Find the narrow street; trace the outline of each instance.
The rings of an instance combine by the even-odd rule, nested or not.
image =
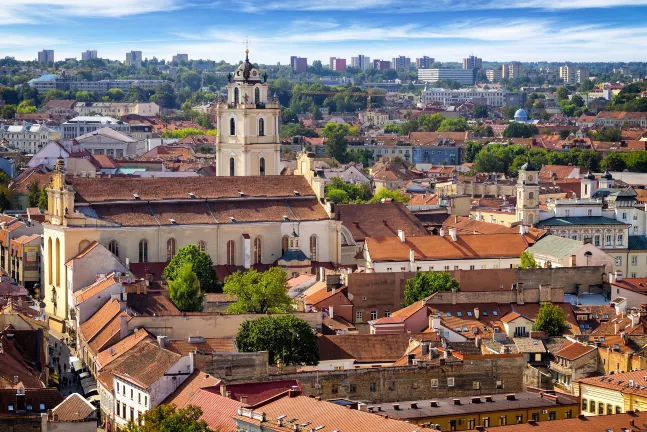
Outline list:
[[[64,398],[73,393],[78,393],[83,396],[82,386],[74,373],[70,372],[70,367],[69,358],[75,354],[70,352],[69,347],[62,342],[62,335],[50,329],[49,336],[49,365],[55,369],[59,375],[59,389]]]

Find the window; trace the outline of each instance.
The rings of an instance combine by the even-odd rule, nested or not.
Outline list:
[[[479,390],[480,388],[480,382],[478,381],[473,381],[473,389],[475,390]]]
[[[484,427],[490,427],[490,418],[488,417],[486,417],[482,419],[482,423]]]
[[[623,212],[622,215],[622,219],[625,220],[627,219],[627,212]]]
[[[264,176],[265,174],[265,161],[264,157],[261,157],[259,161],[259,172],[261,176]]]
[[[450,387],[454,387],[455,383],[455,379],[454,377],[451,377],[447,378],[447,386]]]
[[[535,356],[535,360],[536,362],[540,362],[542,360],[541,357],[541,353],[536,353]]]
[[[532,413],[532,420],[536,422],[540,421],[539,420],[539,413]]]
[[[471,418],[473,419],[468,419],[468,429],[472,430],[473,429],[475,428],[475,419]]]
[[[337,394],[338,392],[338,385],[336,384],[332,384],[331,393],[333,394]]]
[[[259,131],[258,135],[260,136],[264,136],[265,135],[264,130],[264,119],[262,118],[260,119],[259,120]]]
[[[569,410],[565,411],[565,418],[568,419],[572,418],[572,410]]]
[[[615,265],[620,266],[622,265],[622,258],[621,256],[617,256],[616,258],[615,256]]]
[[[231,118],[230,121],[230,136],[235,136],[236,134],[236,120],[233,118]]]
[[[138,392],[138,403],[141,404],[141,392]]]
[[[450,427],[450,431],[456,431],[457,425],[457,424],[456,420],[450,420],[449,423]]]
[[[607,415],[609,415],[613,414],[613,406],[611,404],[607,404]]]
[[[231,157],[229,161],[229,165],[230,165],[229,169],[230,173],[229,175],[233,177],[234,175],[235,177],[235,161],[234,157]]]
[[[117,382],[117,384],[116,389],[118,395],[119,392],[119,387],[120,389],[119,384],[119,382]]]
[[[594,244],[596,247],[600,247],[601,244],[600,239],[600,235],[595,235],[594,238]]]
[[[622,246],[623,244],[623,236],[622,234],[618,234],[617,238],[617,242],[618,246]]]
[[[126,404],[122,402],[122,415],[125,420],[127,416],[127,414]]]
[[[565,209],[565,217],[569,217],[570,215],[570,211],[569,209]]]
[[[171,238],[167,240],[166,256],[167,262],[171,260],[175,254],[176,252],[176,242],[174,238]]]
[[[310,238],[310,257],[311,261],[317,261],[317,236],[313,234]]]
[[[554,411],[550,411],[549,414],[549,420],[556,420],[556,412]]]
[[[120,411],[120,405],[118,402],[116,405],[116,416],[119,417],[121,416]]]
[[[450,269],[450,266],[446,265],[445,267],[444,265],[444,270],[447,271],[451,270]]]
[[[48,276],[49,284],[53,284],[53,262],[52,258],[53,256],[52,237],[48,238],[48,252],[49,250],[48,257]]]
[[[257,86],[257,88],[255,88],[254,96],[255,95],[254,101],[256,104],[260,103],[260,90]]]
[[[234,90],[234,103],[237,104],[239,103],[239,90],[240,89],[236,88]]]
[[[496,383],[496,388],[498,389],[502,389],[504,388],[504,384],[503,380],[497,380]]]
[[[135,420],[134,415],[134,409],[132,406],[130,409],[130,420],[133,421]]]
[[[362,322],[363,320],[363,312],[361,311],[357,311],[356,314],[356,321],[358,322]]]
[[[206,252],[206,242],[201,240],[202,241],[198,241],[197,246],[200,251],[205,252]]]
[[[131,387],[130,394],[130,399],[133,400],[134,398],[134,391]]]
[[[235,244],[233,240],[229,240],[227,243],[227,265],[235,265]]]
[[[599,402],[598,405],[598,415],[604,415],[604,412],[605,404],[601,402]]]
[[[284,253],[288,250],[289,240],[288,236],[286,235],[282,237],[282,246],[281,244],[282,253]]]
[[[385,310],[384,316],[387,317],[391,317],[392,313],[392,312],[387,310],[386,312]]]
[[[138,423],[138,425],[140,425],[141,427],[142,421],[142,412],[140,411],[138,411],[137,419]]]
[[[630,273],[631,277],[630,275],[631,278],[635,278],[637,277],[637,273],[636,272],[632,272]]]
[[[432,379],[431,380],[431,387],[434,388],[438,387],[438,379],[434,378]]]
[[[370,383],[369,388],[370,388],[370,392],[376,392],[376,383]]]
[[[621,406],[616,406],[615,412],[616,414],[620,414],[622,413],[622,409]]]
[[[636,256],[632,256],[631,258],[631,262],[633,266],[637,265],[638,257]]]
[[[377,318],[377,311],[371,311],[370,314],[371,320],[376,320]]]
[[[607,234],[606,237],[606,244],[607,246],[611,246],[612,244],[612,236],[609,234]]]
[[[582,411],[587,411],[588,403],[587,399],[582,399],[581,406]]]
[[[357,392],[357,385],[355,384],[350,384],[349,387],[349,391],[350,393],[354,393]]]
[[[144,405],[147,406],[147,395],[145,395],[144,398]]]
[[[116,256],[119,257],[119,246],[117,241],[115,240],[111,240],[108,245],[108,248],[111,253]]]
[[[593,400],[591,400],[589,404],[589,412],[594,413],[596,412],[596,408],[595,401]]]
[[[262,241],[260,237],[256,237],[254,240],[254,264],[261,264],[262,262]]]
[[[592,216],[592,209],[588,209],[587,211],[587,215],[590,216]]]
[[[516,424],[520,424],[523,423],[523,415],[516,415],[515,422],[516,420]]]
[[[459,266],[454,266],[454,270],[456,271],[459,270]]]
[[[501,427],[502,426],[506,426],[507,424],[507,417],[505,416],[501,416],[499,422]]]
[[[139,262],[148,262],[148,244],[147,240],[143,239],[139,241]]]

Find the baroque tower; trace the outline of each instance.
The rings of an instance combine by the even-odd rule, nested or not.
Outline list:
[[[517,202],[516,206],[517,220],[524,225],[531,225],[539,222],[539,195],[538,172],[532,163],[528,162],[521,167],[519,171],[519,176],[517,186]]]
[[[247,176],[280,175],[280,148],[279,127],[280,105],[277,98],[269,99],[269,87],[266,82],[268,75],[261,76],[259,70],[253,67],[248,58],[249,50],[246,50],[246,59],[236,70],[233,75],[229,73],[227,89],[227,102],[219,101],[216,108],[218,131],[216,138],[216,176]]]

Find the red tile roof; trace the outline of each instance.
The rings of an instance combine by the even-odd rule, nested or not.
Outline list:
[[[546,421],[521,424],[497,427],[489,427],[484,429],[484,432],[552,432],[556,431],[577,432],[618,432],[640,430],[644,430],[641,426],[637,426],[636,430],[634,425],[643,424],[647,422],[647,413],[641,411],[640,413],[597,416],[579,416],[576,418],[550,421]]]
[[[97,368],[99,371],[107,367],[121,356],[135,347],[139,343],[146,340],[155,341],[154,336],[144,329],[139,329],[139,330],[127,336],[109,348],[100,352],[97,357]]]
[[[403,230],[406,235],[426,235],[427,231],[422,224],[407,208],[403,203],[393,203],[370,204],[344,204],[336,205],[334,210],[337,216],[342,223],[351,233],[355,242],[363,242],[365,238],[397,235],[398,230]]]
[[[359,363],[388,363],[393,362],[400,358],[409,346],[410,338],[425,338],[424,334],[405,333],[400,334],[358,334],[336,335],[323,335],[318,337],[318,342],[321,361],[331,360],[354,359]]]
[[[237,416],[239,407],[245,405],[238,401],[230,399],[210,391],[198,389],[184,406],[189,405],[196,406],[202,410],[202,414],[199,420],[205,421],[211,430],[222,432],[234,432],[238,431],[237,424],[233,417]]]
[[[594,346],[586,345],[576,342],[569,345],[565,346],[560,350],[553,355],[565,358],[569,360],[574,360],[598,349]]]
[[[173,366],[180,360],[182,356],[176,353],[161,348],[154,342],[148,342],[144,341],[131,350],[121,363],[115,367],[112,371],[114,375],[126,380],[130,381],[146,389],[148,388],[168,371]]]
[[[55,407],[53,409],[53,414],[58,416],[58,420],[61,422],[71,422],[82,421],[86,419],[96,412],[96,407],[94,406],[83,397],[77,393],[71,393],[65,400]]]
[[[99,294],[103,291],[119,283],[113,272],[105,277],[100,279],[94,283],[72,294],[73,297],[78,305],[89,299]]]
[[[217,338],[205,338],[203,342],[198,342],[194,343],[183,340],[173,340],[169,341],[165,348],[170,351],[183,355],[187,355],[198,350],[208,354],[215,353],[234,353],[238,352],[235,343],[234,338],[230,337],[221,337]]]
[[[163,404],[172,404],[179,408],[184,407],[192,397],[196,394],[199,389],[218,385],[221,381],[220,379],[196,369],[182,384],[163,401]]]
[[[246,405],[256,405],[276,396],[290,389],[295,386],[301,388],[297,380],[280,380],[276,381],[257,382],[237,384],[229,384],[223,389],[221,384],[220,392],[230,392],[232,400],[240,401],[243,396],[247,400]]]

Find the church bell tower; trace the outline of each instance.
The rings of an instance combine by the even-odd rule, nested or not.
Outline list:
[[[539,222],[539,184],[538,171],[530,161],[521,167],[519,171],[519,176],[517,186],[517,201],[516,206],[517,220],[524,225],[532,225]]]
[[[259,70],[253,67],[249,60],[249,50],[246,50],[246,59],[233,74],[228,74],[227,101],[219,101],[216,108],[216,113],[218,121],[216,141],[216,176],[259,176],[280,174],[280,146],[279,127],[280,105],[277,98],[270,99],[266,73],[261,77]]]

